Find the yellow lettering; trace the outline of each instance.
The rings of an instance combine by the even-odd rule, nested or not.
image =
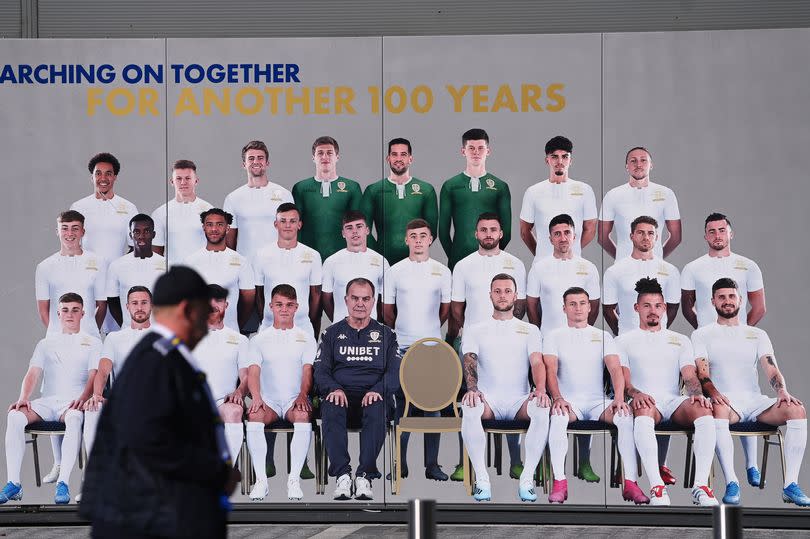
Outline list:
[[[354,115],[356,112],[352,104],[355,97],[355,93],[353,88],[346,86],[337,86],[335,90],[334,104],[335,108],[335,114],[343,114],[345,108],[345,113]],[[379,106],[379,99],[374,102],[378,108]]]
[[[488,112],[488,85],[473,85],[473,112]]]
[[[87,91],[87,116],[94,116],[98,106],[103,104],[103,100],[99,97],[103,94],[103,90],[100,88],[89,88]]]
[[[517,105],[515,101],[509,85],[504,84],[499,87],[491,112],[496,112],[502,108],[507,108],[512,112],[517,112]]]
[[[453,99],[454,103],[454,112],[462,112],[463,108],[463,98],[469,89],[469,85],[463,85],[460,89],[456,89],[453,85],[446,85],[446,89],[450,94]]]
[[[538,101],[542,94],[542,87],[535,84],[521,84],[521,112],[528,112],[530,107],[534,111],[541,111],[543,110]]]
[[[329,103],[329,93],[330,87],[314,87],[314,114],[319,115],[330,114]]]
[[[157,90],[153,88],[141,88],[138,95],[139,116],[145,116],[147,112],[153,116],[159,116],[159,112],[156,106],[159,95]]]
[[[267,94],[269,101],[270,113],[274,115],[278,114],[278,100],[283,88],[275,86],[277,87],[265,87],[264,90],[265,94]]]
[[[381,100],[379,87],[375,86],[370,86],[367,88],[370,95],[371,101],[371,108],[372,114],[379,114],[380,110],[380,102]]]
[[[302,87],[300,96],[295,96],[295,89],[291,87],[287,87],[285,92],[286,112],[288,116],[294,114],[294,109],[295,105],[301,105],[303,114],[310,114],[309,87]]]
[[[107,107],[114,116],[124,116],[129,114],[135,109],[135,97],[130,90],[122,88],[117,88],[110,91],[106,100]],[[124,106],[120,107],[116,104],[116,100],[119,96],[124,98],[125,102]]]
[[[200,114],[200,110],[192,89],[190,88],[181,89],[179,97],[175,108],[174,115],[178,116],[186,112],[190,112],[196,116]]]
[[[420,85],[415,87],[411,93],[411,106],[416,113],[423,114],[431,110],[433,103],[433,96],[432,91],[428,86]],[[420,95],[423,96],[424,103],[420,105]]]
[[[236,92],[235,99],[235,108],[240,114],[247,115],[253,115],[258,113],[263,107],[263,98],[261,92],[254,87],[245,87]],[[246,99],[249,95],[253,100],[253,105],[249,106],[245,104]]]
[[[202,88],[203,100],[203,114],[207,116],[212,114],[212,105],[223,115],[230,115],[230,99],[231,95],[230,88],[223,88],[221,99],[214,89],[207,88]]]
[[[564,88],[564,84],[560,83],[555,83],[548,86],[546,90],[547,97],[555,101],[555,104],[550,104],[546,106],[546,111],[557,112],[563,109],[566,105],[566,98],[560,93]]]
[[[405,108],[407,104],[407,95],[404,89],[400,86],[392,86],[387,89],[385,93],[385,105],[388,112],[395,114],[401,113]],[[394,102],[394,95],[396,95],[396,105]]]

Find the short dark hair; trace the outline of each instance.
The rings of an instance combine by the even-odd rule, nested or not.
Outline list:
[[[57,222],[61,223],[74,222],[79,221],[83,226],[85,222],[85,216],[79,212],[75,210],[68,210],[62,212],[58,215]]]
[[[222,300],[228,298],[229,292],[226,288],[218,284],[212,283],[208,285],[210,297],[215,300]]]
[[[714,296],[715,292],[720,289],[729,288],[738,289],[738,285],[734,279],[728,277],[724,277],[717,280],[712,286],[712,296]]]
[[[650,294],[661,295],[663,298],[663,291],[660,284],[656,278],[643,277],[636,282],[634,290],[637,292],[637,302],[643,294]]]
[[[152,295],[151,291],[146,287],[141,285],[137,285],[130,288],[127,293],[127,302],[129,298],[133,293],[144,292],[148,294],[150,301],[152,300]]]
[[[366,217],[365,214],[358,210],[349,210],[344,213],[342,220],[342,225],[352,222],[360,220],[366,221]]]
[[[233,220],[233,215],[219,208],[211,208],[199,214],[202,223],[204,223],[207,217],[211,215],[218,215],[223,217],[228,225],[232,224]]]
[[[296,291],[294,287],[288,284],[278,284],[272,289],[271,294],[271,301],[274,296],[279,295],[297,301],[297,295]]]
[[[406,232],[410,230],[421,228],[426,228],[430,229],[429,223],[425,220],[421,218],[417,218],[408,222],[406,226]]]
[[[490,288],[491,288],[493,283],[498,280],[510,280],[513,284],[515,288],[516,291],[517,288],[516,281],[513,276],[506,273],[500,273],[495,275],[492,279],[490,284]]]
[[[292,211],[296,211],[301,218],[301,212],[299,208],[293,203],[289,202],[285,202],[278,206],[276,210],[276,215],[287,212]]]
[[[588,292],[582,287],[575,286],[567,289],[563,294],[563,300],[566,300],[567,296],[572,295],[583,294],[590,299]]]
[[[488,146],[490,141],[487,132],[483,129],[478,128],[470,129],[463,133],[462,138],[462,147],[465,146],[468,141],[473,140],[484,140]]]
[[[558,225],[566,224],[575,229],[575,224],[571,216],[567,214],[559,214],[550,220],[548,228],[550,233],[552,228]]]
[[[269,151],[267,146],[263,141],[253,140],[248,143],[242,148],[241,155],[242,161],[244,162],[247,151],[252,150],[260,150],[264,152],[266,159],[269,159]]]
[[[388,144],[388,153],[390,154],[393,145],[406,145],[408,149],[408,153],[412,155],[412,149],[410,141],[404,138],[395,138],[390,140]]]
[[[196,172],[197,168],[195,163],[193,161],[185,159],[181,159],[175,161],[172,166],[172,170],[187,169],[191,169]]]
[[[704,232],[709,222],[712,222],[716,221],[725,220],[728,227],[731,227],[731,222],[729,218],[725,215],[721,213],[717,212],[712,212],[714,213],[709,214],[705,220],[704,225]]]
[[[83,299],[81,295],[77,293],[73,292],[68,292],[61,295],[58,300],[58,303],[78,303],[84,305]]]
[[[317,146],[325,145],[329,145],[333,146],[336,154],[340,154],[338,143],[334,137],[328,136],[321,136],[316,138],[312,145],[312,153],[314,156]]]
[[[545,148],[545,154],[549,155],[558,150],[561,150],[567,153],[572,153],[573,148],[573,144],[571,140],[563,136],[559,135],[552,138],[546,143]]]
[[[476,228],[478,223],[479,223],[483,220],[494,220],[498,222],[502,227],[502,222],[500,217],[497,213],[491,212],[484,212],[479,215],[476,224]]]
[[[129,228],[132,228],[133,223],[140,222],[147,222],[154,230],[154,221],[152,217],[146,214],[140,213],[132,217],[129,222]]]
[[[92,157],[88,163],[88,171],[92,174],[95,168],[98,163],[108,163],[112,165],[114,174],[117,176],[120,170],[120,163],[117,158],[110,153],[106,152],[102,152],[97,154]]]
[[[629,154],[637,150],[642,150],[647,153],[650,159],[652,158],[650,151],[645,147],[641,146],[635,146],[627,151],[625,161],[626,163],[629,158]]]
[[[646,224],[651,225],[658,229],[658,224],[657,220],[652,217],[643,215],[635,218],[631,223],[631,233],[633,233],[639,224]]]
[[[372,291],[372,296],[376,295],[376,289],[374,284],[368,279],[362,277],[358,277],[349,281],[346,286],[346,294],[348,297],[349,290],[352,285],[357,284],[366,285],[370,287]]]

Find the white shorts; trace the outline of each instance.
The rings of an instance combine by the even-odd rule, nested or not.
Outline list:
[[[270,400],[265,401],[266,405],[274,411],[278,416],[282,420],[286,420],[286,414],[293,406],[297,397],[297,396],[286,401]]]
[[[578,420],[599,420],[600,417],[613,400],[605,397],[599,399],[583,400],[571,400],[565,399],[570,403],[572,411],[576,416]]]
[[[64,413],[66,412],[72,399],[66,399],[52,396],[50,397],[42,397],[31,401],[31,409],[41,417],[45,421],[59,421]]]
[[[675,397],[663,398],[658,399],[658,396],[652,395],[656,402],[656,406],[662,417],[662,421],[669,421],[672,415],[682,403],[689,399],[687,396],[679,395]]]
[[[726,395],[730,402],[732,408],[740,417],[740,422],[756,421],[757,417],[776,403],[778,399],[761,394],[736,394],[734,395]]]
[[[502,398],[496,395],[491,398],[484,393],[484,397],[494,415],[494,420],[514,420],[519,411],[528,398],[529,394],[516,398]]]

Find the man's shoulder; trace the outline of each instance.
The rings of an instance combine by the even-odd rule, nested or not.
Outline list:
[[[71,204],[70,208],[76,210],[85,209],[89,207],[95,200],[95,194],[91,194],[76,201]]]
[[[324,340],[328,338],[332,340],[335,336],[344,332],[349,328],[348,323],[345,318],[335,322],[322,331],[321,335],[321,339]]]
[[[449,178],[443,182],[442,188],[454,189],[466,186],[469,179],[467,175],[462,172]]]
[[[428,192],[435,191],[435,187],[429,182],[425,180],[416,177],[412,177],[411,182],[419,185],[422,192]]]
[[[316,188],[316,184],[317,182],[313,176],[308,178],[302,179],[295,183],[292,188],[292,192],[297,193],[302,193],[307,192]],[[317,190],[320,191],[320,189]]]

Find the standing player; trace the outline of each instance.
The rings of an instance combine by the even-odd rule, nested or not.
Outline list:
[[[255,276],[251,265],[245,257],[226,246],[226,237],[233,218],[229,213],[218,208],[211,208],[201,214],[202,227],[206,238],[206,247],[191,254],[183,263],[198,271],[208,284],[217,284],[228,290],[228,301],[229,307],[226,311],[224,322],[229,328],[239,331],[249,319],[255,308]]]
[[[274,226],[277,231],[278,239],[276,243],[260,249],[253,263],[256,286],[256,305],[264,306],[262,329],[273,326],[273,312],[270,304],[265,302],[265,290],[271,290],[279,284],[289,284],[295,288],[297,297],[302,298],[303,304],[296,309],[295,324],[297,328],[307,330],[316,337],[320,328],[321,304],[322,266],[321,258],[318,252],[298,241],[298,234],[302,226],[300,211],[294,203],[283,203],[277,210]]]
[[[718,457],[726,482],[726,490],[722,503],[740,504],[739,483],[733,468],[734,461],[733,446],[728,425],[743,421],[757,421],[776,426],[785,425],[784,448],[785,467],[783,501],[801,506],[810,506],[810,498],[804,494],[797,483],[807,440],[807,415],[803,404],[787,391],[785,379],[777,366],[771,342],[765,331],[740,322],[739,317],[742,302],[737,284],[733,279],[725,277],[717,280],[712,287],[712,303],[718,316],[715,323],[697,329],[692,335],[698,375],[704,391],[712,400],[716,427]],[[776,395],[774,399],[761,394],[756,367],[758,362]]]
[[[406,226],[411,220],[419,218],[425,220],[429,225],[431,234],[435,235],[438,219],[438,204],[435,190],[431,184],[410,175],[410,166],[413,161],[411,144],[406,138],[394,138],[388,144],[388,154],[386,159],[391,171],[388,177],[368,186],[363,195],[360,209],[365,214],[369,229],[376,225],[377,241],[377,250],[393,265],[409,256],[409,247],[402,241],[406,234]]]
[[[120,372],[129,354],[134,347],[147,332],[151,325],[150,319],[152,310],[152,295],[150,289],[144,286],[133,286],[127,293],[125,307],[128,313],[130,322],[119,331],[111,332],[104,340],[97,366],[97,372],[94,378],[92,396],[84,403],[84,425],[83,436],[87,455],[91,455],[101,409],[106,400],[104,392],[111,374],[113,382]]]
[[[100,327],[107,311],[106,278],[107,262],[95,253],[83,249],[82,242],[85,232],[83,215],[76,211],[70,210],[61,213],[57,220],[57,233],[60,243],[60,250],[38,264],[35,273],[35,282],[37,306],[40,318],[50,334],[59,332],[60,328],[57,316],[57,300],[63,294],[70,291],[75,291],[82,297],[85,307],[81,330],[88,334],[98,338]]]
[[[535,234],[543,234],[552,218],[560,214],[568,214],[574,221],[573,229],[581,231],[581,240],[572,245],[573,254],[579,257],[583,248],[591,242],[596,234],[597,222],[597,210],[593,189],[586,183],[569,178],[568,171],[572,161],[572,142],[564,136],[555,136],[545,144],[545,161],[549,170],[549,178],[531,186],[525,191],[520,216],[520,234],[524,242],[537,261],[552,254],[551,246],[543,241],[538,242]]]
[[[677,200],[673,191],[668,187],[650,182],[650,172],[652,168],[651,153],[644,147],[633,147],[626,155],[626,169],[629,175],[628,182],[612,189],[606,194],[603,201],[599,225],[598,240],[606,252],[616,260],[620,260],[630,255],[632,247],[630,240],[630,225],[635,218],[642,215],[651,216],[659,222],[665,223],[669,236],[662,246],[662,237],[658,236],[654,249],[655,257],[664,258],[673,252],[681,241],[681,220]],[[610,235],[615,226],[616,241],[611,240]]]
[[[236,251],[248,260],[252,260],[258,250],[265,245],[272,244],[276,239],[276,232],[272,225],[275,218],[276,209],[281,203],[293,201],[291,193],[284,187],[270,181],[266,172],[270,165],[268,147],[261,141],[251,141],[242,148],[242,165],[247,175],[247,183],[228,194],[223,202],[223,209],[232,215],[232,224],[226,238],[227,247]]]
[[[283,418],[293,424],[294,432],[290,447],[290,470],[287,486],[289,499],[300,500],[304,496],[300,486],[301,472],[307,455],[312,433],[312,408],[309,398],[313,382],[313,364],[318,346],[309,328],[298,328],[295,324],[295,315],[298,305],[295,287],[285,284],[275,285],[271,292],[270,307],[273,312],[272,326],[261,331],[251,339],[249,349],[248,384],[252,399],[246,426],[246,437],[257,480],[250,494],[250,499],[259,500],[267,496],[269,489],[264,467],[268,450],[263,428]]]
[[[587,292],[583,288],[573,287],[564,292],[563,300],[568,326],[551,331],[544,339],[543,349],[548,391],[552,399],[552,406],[548,441],[554,477],[553,487],[548,502],[563,503],[567,498],[568,492],[565,474],[565,457],[568,450],[567,427],[569,423],[578,420],[597,420],[614,424],[618,431],[618,448],[624,467],[623,498],[636,504],[645,504],[650,502],[638,486],[636,457],[633,432],[633,414],[624,401],[624,379],[617,348],[609,333],[588,325],[590,304]],[[605,396],[603,385],[603,370],[607,367],[616,397],[611,401]]]
[[[297,182],[293,187],[292,193],[296,206],[300,209],[303,225],[299,234],[299,240],[304,244],[318,251],[323,261],[330,256],[343,248],[344,242],[339,233],[342,218],[347,211],[359,209],[361,201],[361,186],[355,181],[338,175],[336,168],[339,157],[339,144],[333,137],[321,136],[314,141],[312,147],[312,159],[315,165],[315,176]]]
[[[174,189],[174,197],[166,203],[157,208],[151,215],[155,223],[155,236],[153,248],[155,252],[164,256],[171,263],[180,263],[193,252],[205,246],[205,237],[199,225],[199,214],[213,207],[210,203],[197,196],[196,190],[199,180],[195,163],[189,160],[182,159],[174,162],[170,182]]]
[[[499,216],[491,212],[479,215],[474,236],[479,246],[478,250],[459,261],[453,273],[451,300],[451,311],[446,339],[458,350],[460,343],[457,336],[462,327],[479,323],[488,320],[492,314],[489,294],[491,279],[496,275],[502,273],[511,275],[517,283],[516,290],[517,297],[513,313],[516,318],[520,319],[524,316],[526,308],[526,273],[524,264],[516,257],[502,250],[499,245],[503,237],[503,232]],[[518,478],[522,472],[518,435],[506,435],[510,454],[510,477]],[[463,469],[459,463],[451,476],[453,480],[460,481],[463,476]]]
[[[329,458],[329,475],[337,478],[334,500],[346,500],[352,498],[352,489],[356,499],[367,500],[374,499],[370,480],[381,477],[376,461],[385,439],[386,424],[392,397],[399,388],[400,357],[395,333],[389,328],[371,318],[376,295],[374,283],[362,277],[351,280],[346,286],[345,302],[349,315],[339,320],[323,332],[320,345],[314,361],[314,376],[318,393],[321,397],[321,411],[325,448]],[[361,423],[359,464],[353,483],[348,448],[347,425],[350,419]]]
[[[448,257],[448,267],[453,270],[456,263],[476,250],[477,246],[474,237],[477,216],[485,212],[496,213],[503,224],[503,232],[499,247],[505,248],[511,239],[511,197],[508,184],[486,171],[486,160],[490,153],[489,136],[483,129],[470,129],[463,134],[461,153],[465,158],[466,166],[463,172],[445,181],[440,192],[439,225],[439,238],[443,248]]]
[[[21,387],[19,397],[8,409],[5,445],[8,482],[0,493],[0,503],[23,499],[20,472],[25,450],[25,426],[36,421],[63,421],[66,425],[63,446],[64,459],[58,477],[54,502],[58,504],[67,504],[70,500],[68,484],[72,469],[79,452],[81,443],[83,414],[80,409],[92,390],[92,379],[101,347],[100,340],[81,331],[80,326],[83,315],[83,301],[80,295],[73,293],[66,293],[59,298],[57,311],[61,332],[51,334],[39,341],[35,349]],[[29,400],[37,384],[42,379],[41,398]]]
[[[342,292],[348,283],[358,277],[366,278],[375,285],[375,289],[379,291],[381,300],[383,291],[383,275],[389,271],[389,264],[380,254],[367,247],[367,241],[369,230],[363,214],[358,211],[349,211],[343,216],[342,235],[345,240],[346,248],[335,253],[324,261],[323,270],[322,300],[325,312],[332,322],[338,322],[348,315],[345,302],[334,300],[334,292]],[[382,301],[378,301],[377,307],[370,312],[370,316],[376,320],[382,309]]]
[[[529,321],[540,328],[544,335],[557,328],[568,326],[563,306],[559,299],[568,288],[576,286],[584,288],[589,294],[591,309],[588,319],[590,325],[594,324],[598,315],[600,299],[599,273],[594,263],[574,254],[574,247],[578,245],[575,224],[571,216],[564,214],[553,217],[548,224],[550,244],[552,245],[552,254],[536,260],[529,270],[527,281],[527,313]],[[593,470],[590,461],[590,450],[592,438],[590,435],[578,435],[579,466],[575,473],[577,477],[588,482],[599,482],[600,478]]]
[[[133,251],[111,262],[108,268],[106,285],[108,306],[111,313],[116,322],[123,328],[129,327],[129,311],[121,308],[126,304],[129,291],[133,286],[144,286],[151,290],[155,282],[166,270],[166,262],[164,257],[154,252],[152,248],[152,242],[155,235],[153,219],[145,214],[138,214],[131,219],[129,224],[130,236],[133,242]]]
[[[476,475],[474,498],[478,501],[491,500],[491,488],[485,462],[486,437],[481,420],[518,420],[531,422],[526,434],[526,465],[521,473],[518,494],[521,501],[535,501],[537,497],[534,488],[533,475],[545,448],[548,434],[550,400],[546,392],[546,379],[541,348],[541,338],[538,328],[515,318],[513,312],[517,296],[515,279],[509,274],[498,274],[491,280],[490,297],[494,310],[490,320],[467,326],[462,343],[464,372],[467,390],[461,401],[463,410],[461,432]],[[534,387],[531,391],[527,376],[530,371]]]
[[[654,218],[647,216],[638,216],[631,224],[630,239],[633,247],[630,256],[616,261],[614,265],[608,268],[604,273],[603,314],[605,319],[615,336],[639,328],[639,314],[634,308],[638,295],[635,290],[636,284],[641,277],[655,277],[662,287],[667,304],[666,318],[660,322],[669,327],[677,315],[679,305],[680,275],[678,269],[673,265],[655,256],[654,247],[657,240],[658,223]]]
[[[626,396],[631,398],[635,416],[634,435],[637,450],[649,479],[651,505],[670,505],[664,481],[659,473],[659,464],[654,432],[655,424],[672,419],[678,425],[694,427],[695,480],[692,489],[693,503],[703,506],[717,506],[717,501],[708,485],[708,481],[714,452],[716,435],[711,402],[704,396],[696,371],[691,343],[688,338],[663,327],[666,306],[662,287],[655,278],[642,278],[636,283],[637,300],[634,306],[640,320],[638,328],[624,333],[616,339],[623,366]],[[680,379],[688,394],[681,396]]]
[[[396,331],[401,355],[405,353],[412,344],[421,338],[441,338],[441,327],[449,317],[452,280],[450,269],[431,258],[429,251],[433,238],[429,223],[422,219],[415,219],[407,223],[404,242],[409,250],[409,256],[392,266],[386,277],[386,286],[383,299],[383,312],[385,324]],[[444,482],[449,478],[438,464],[440,434],[425,434],[425,477]],[[401,460],[403,477],[407,477],[407,449],[410,432],[401,434]],[[404,412],[404,395],[400,390],[397,394],[397,418],[401,417]]]
[[[762,272],[756,262],[731,251],[730,243],[734,235],[729,218],[721,213],[713,213],[706,217],[704,237],[708,245],[708,253],[687,264],[684,268],[681,278],[682,295],[681,299],[683,315],[692,326],[696,328],[712,324],[716,319],[716,312],[712,304],[712,286],[719,279],[725,277],[732,278],[737,283],[741,310],[748,325],[756,326],[766,313],[766,302]],[[744,450],[748,483],[753,486],[760,486],[761,475],[757,463],[758,450],[756,437],[742,437],[740,440]]]

